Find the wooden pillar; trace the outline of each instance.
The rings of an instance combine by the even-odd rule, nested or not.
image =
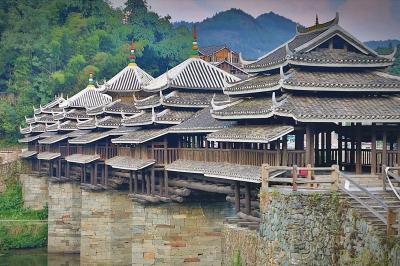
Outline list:
[[[145,178],[146,180],[145,174],[145,170],[142,170],[141,173],[141,191],[144,195],[145,193]]]
[[[362,160],[361,155],[362,157],[361,144],[361,125],[357,125],[356,128],[356,174],[361,174],[362,170]]]
[[[377,160],[376,143],[376,133],[375,129],[372,130],[371,139],[371,175],[375,175],[377,171]]]
[[[331,152],[332,146],[332,130],[331,132],[330,130],[326,132],[326,161],[329,167],[330,166],[332,165],[332,156]]]
[[[108,182],[108,165],[104,164],[104,186],[108,187],[107,186]]]
[[[280,143],[279,139],[277,140],[276,141],[276,164],[277,166],[281,166],[281,152]]]
[[[86,171],[85,170],[85,164],[82,164],[81,169],[81,183],[84,183],[85,182],[84,178],[85,178]]]
[[[314,135],[314,142],[312,142],[312,146],[314,143],[314,149],[311,150],[314,151],[310,153],[315,157],[315,165],[319,165],[320,164],[319,147],[319,133],[318,131],[314,131],[312,135]]]
[[[61,158],[58,158],[58,165],[57,169],[58,169],[57,173],[57,177],[60,178],[61,176]]]
[[[97,181],[98,169],[98,163],[96,162],[94,162],[94,166],[92,167],[94,167],[93,174],[93,185],[97,185]]]
[[[139,172],[135,171],[134,178],[134,193],[136,194],[138,191],[138,173]]]
[[[297,134],[295,136],[295,150],[303,150],[304,148],[304,132],[297,132]]]
[[[52,160],[50,160],[48,161],[49,165],[49,170],[48,168],[49,172],[49,177],[53,176],[52,175],[52,169],[53,165],[52,162],[53,164]]]
[[[342,152],[343,154],[342,148],[343,150],[342,134],[339,132],[337,132],[338,140],[338,146],[337,161],[338,167],[339,165],[339,170],[341,170],[342,164],[343,155]]]
[[[67,160],[66,163],[66,178],[70,178],[70,164]]]
[[[396,161],[397,165],[400,165],[400,134],[397,135],[396,144],[397,148],[396,153]]]
[[[287,135],[285,135],[284,137],[283,135],[282,142],[282,166],[287,166],[288,162],[288,158],[287,143]]]
[[[164,183],[165,189],[164,187],[165,192],[165,196],[168,196],[169,193],[168,188],[168,171],[164,170]]]
[[[320,154],[321,158],[320,159],[320,163],[321,165],[325,165],[326,161],[326,145],[325,147],[326,142],[325,131],[321,131],[321,150]]]
[[[311,130],[310,125],[306,125],[306,164],[311,164],[311,134]]]
[[[146,194],[150,195],[151,191],[150,190],[150,175],[149,171],[147,171],[145,172],[146,180]]]
[[[382,157],[382,165],[384,165],[388,166],[387,161],[387,133],[385,129],[383,132],[383,140]]]
[[[129,193],[132,194],[133,190],[133,172],[134,171],[130,170],[129,186]]]
[[[241,182],[237,181],[235,183],[235,209],[236,213],[240,212],[240,183]]]
[[[246,214],[250,214],[251,212],[251,207],[250,190],[250,184],[249,182],[245,182],[245,212]]]
[[[41,160],[38,160],[38,164],[39,170],[38,168],[39,174],[40,177],[41,175]]]
[[[151,172],[150,170],[151,176],[150,175],[151,180],[151,195],[155,195],[155,172],[154,167],[151,167]]]

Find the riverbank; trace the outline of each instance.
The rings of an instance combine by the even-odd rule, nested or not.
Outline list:
[[[46,205],[43,210],[33,210],[29,208],[24,208],[22,192],[22,187],[18,179],[19,173],[22,168],[19,161],[15,161],[7,169],[0,177],[1,183],[5,186],[5,190],[0,193],[0,250],[4,250],[22,248],[33,248],[46,246],[47,242],[47,220],[48,212]]]

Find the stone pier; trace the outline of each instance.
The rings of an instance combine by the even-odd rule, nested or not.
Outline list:
[[[203,206],[199,203],[185,204],[166,204],[158,206],[144,205],[132,203],[133,215],[132,252],[132,265],[181,265],[186,263],[202,265],[221,265],[222,253],[221,245],[222,243],[222,231],[224,218],[229,210],[226,203],[208,203]]]
[[[59,183],[49,182],[49,194],[48,237],[48,253],[80,253],[80,245],[81,235],[80,231],[81,217],[81,192],[80,185],[75,183]]]
[[[84,265],[130,265],[132,260],[132,244],[131,240],[132,234],[132,202],[128,197],[126,192],[93,192],[82,190],[81,232],[81,262]]]
[[[20,181],[22,185],[22,190],[24,205],[24,207],[39,210],[43,209],[48,203],[48,178],[43,176],[32,175],[26,174],[20,174]]]

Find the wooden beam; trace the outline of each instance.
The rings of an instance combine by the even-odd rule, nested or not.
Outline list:
[[[361,174],[362,170],[362,160],[361,155],[362,157],[361,146],[361,125],[358,124],[356,127],[356,174]]]

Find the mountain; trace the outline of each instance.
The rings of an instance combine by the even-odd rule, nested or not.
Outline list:
[[[381,48],[385,48],[391,46],[400,45],[400,40],[390,39],[388,40],[378,40],[368,41],[364,43],[369,47],[373,49]]]
[[[254,59],[263,55],[289,39],[295,34],[296,23],[289,19],[271,12],[263,14],[255,18],[239,9],[231,9],[219,13],[196,24],[198,32],[198,39],[199,45],[203,47],[213,45],[226,44],[234,50],[241,52],[246,59]],[[184,26],[191,28],[194,23],[186,22],[175,22],[175,27]]]

